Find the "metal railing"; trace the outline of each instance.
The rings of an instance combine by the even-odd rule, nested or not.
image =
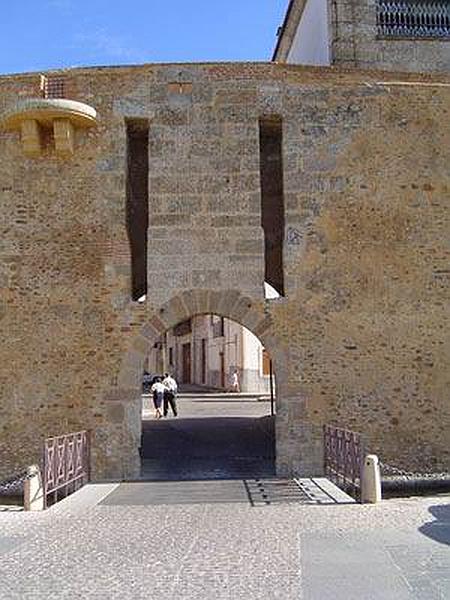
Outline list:
[[[44,504],[45,508],[83,486],[90,478],[90,452],[89,435],[87,431],[78,432],[46,439],[44,443],[43,470]]]
[[[364,443],[361,435],[352,431],[347,430],[328,425],[324,425],[324,459],[325,475],[339,487],[357,500],[361,500],[361,486],[362,474],[365,452]]]
[[[62,76],[51,76],[41,75],[40,86],[42,97],[46,99],[55,98],[65,98],[65,78]]]
[[[450,2],[446,0],[377,0],[377,32],[380,37],[408,38],[450,38]]]

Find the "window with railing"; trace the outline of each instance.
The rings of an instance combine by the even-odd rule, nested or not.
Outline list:
[[[408,38],[450,38],[450,0],[377,0],[377,32],[380,37]]]
[[[40,86],[42,97],[47,99],[52,98],[65,98],[65,81],[64,77],[58,76],[49,76],[41,75]]]

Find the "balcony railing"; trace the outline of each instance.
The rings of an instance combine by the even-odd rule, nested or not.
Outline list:
[[[377,0],[377,32],[380,37],[408,38],[450,38],[450,0]]]
[[[65,98],[65,81],[64,77],[60,76],[51,76],[41,75],[41,81],[40,86],[42,97],[46,99],[55,99]]]

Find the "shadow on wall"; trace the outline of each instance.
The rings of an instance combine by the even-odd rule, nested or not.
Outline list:
[[[443,505],[437,505],[429,507],[429,511],[435,519],[435,520],[426,523],[419,528],[419,531],[426,536],[433,540],[443,544],[450,545],[450,504]]]

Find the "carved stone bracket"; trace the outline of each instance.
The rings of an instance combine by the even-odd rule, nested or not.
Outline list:
[[[74,132],[76,128],[87,128],[97,125],[97,114],[94,108],[84,103],[65,99],[53,99],[29,98],[18,101],[16,105],[5,112],[1,117],[0,125],[3,130],[10,131],[20,131],[23,151],[28,157],[36,157],[41,154],[42,146],[42,129],[52,129],[56,155],[65,158],[70,157],[74,151]]]

